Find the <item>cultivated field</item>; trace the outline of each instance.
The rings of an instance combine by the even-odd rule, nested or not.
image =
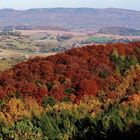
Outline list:
[[[11,67],[12,66],[17,63],[37,56],[44,56],[53,55],[59,52],[65,51],[65,50],[77,47],[83,46],[87,44],[102,44],[110,42],[110,43],[117,42],[127,42],[135,40],[140,40],[140,36],[123,36],[113,35],[99,34],[91,32],[76,32],[72,31],[52,30],[14,30],[16,31],[8,32],[1,32],[0,37],[0,70],[4,70]]]

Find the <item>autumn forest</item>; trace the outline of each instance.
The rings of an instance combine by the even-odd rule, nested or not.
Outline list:
[[[21,62],[16,65],[12,68],[0,73],[0,140],[69,140],[91,140],[120,138],[120,139],[124,138],[137,139],[140,137],[140,42],[135,42],[133,43],[120,43],[101,45],[90,45],[78,48],[74,48],[65,52],[45,57],[36,57],[27,61]]]

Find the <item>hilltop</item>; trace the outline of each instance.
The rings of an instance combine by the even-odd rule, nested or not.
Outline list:
[[[75,30],[81,30],[79,31],[86,30],[95,30],[93,31],[100,29],[104,27],[125,27],[137,29],[140,29],[140,24],[139,26],[140,20],[140,12],[138,11],[120,9],[110,8],[105,9],[85,8],[44,8],[40,9],[35,9],[23,10],[5,9],[1,9],[0,12],[0,27],[2,28],[5,26],[18,26],[18,29],[22,29],[39,28],[55,28]]]

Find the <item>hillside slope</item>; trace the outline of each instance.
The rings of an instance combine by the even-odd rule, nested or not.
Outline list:
[[[104,28],[98,31],[98,33],[103,34],[110,34],[114,35],[129,36],[140,36],[140,30],[131,29],[131,28],[116,27],[110,27],[108,28]]]
[[[46,139],[71,140],[84,139],[96,140],[101,139],[123,138],[138,139],[140,132],[140,117],[139,119],[140,111],[140,42],[134,42],[136,43],[122,44],[124,43],[101,45],[92,45],[79,48],[75,48],[71,50],[51,56],[41,58],[40,56],[18,64],[11,69],[3,72],[0,75],[0,138],[4,139],[37,139],[41,140]]]
[[[2,9],[0,11],[0,27],[8,26],[25,25],[33,27],[43,26],[48,27],[55,27],[78,30],[99,29],[100,29],[104,27],[126,27],[140,29],[140,24],[139,26],[140,20],[140,12],[138,11],[129,10],[117,9],[110,8],[106,9],[83,8],[52,8],[44,9],[46,8],[42,9],[34,9],[24,10]]]
[[[92,95],[96,96],[97,92],[101,89],[109,95],[116,90],[109,86],[116,87],[118,83],[122,80],[123,75],[128,71],[135,65],[139,64],[139,44],[135,43],[130,44],[117,44],[111,45],[113,44],[94,46],[88,46],[86,47],[73,49],[69,51],[44,58],[37,57],[26,62],[20,63],[10,70],[6,71],[1,74],[0,79],[1,91],[3,91],[3,94],[1,94],[1,99],[2,98],[11,94],[11,92],[20,93],[21,96],[32,96],[41,101],[42,97],[46,95],[53,95],[56,99],[61,100],[66,96],[72,95],[76,98],[80,98],[84,95]],[[114,96],[118,96],[115,93]],[[12,90],[7,90],[10,88]]]

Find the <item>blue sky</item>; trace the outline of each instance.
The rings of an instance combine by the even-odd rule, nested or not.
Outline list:
[[[138,10],[140,11],[140,0],[0,0],[0,8],[8,8],[21,9],[38,8],[62,7],[84,7],[101,8],[106,8],[111,7],[127,9],[131,9]]]

